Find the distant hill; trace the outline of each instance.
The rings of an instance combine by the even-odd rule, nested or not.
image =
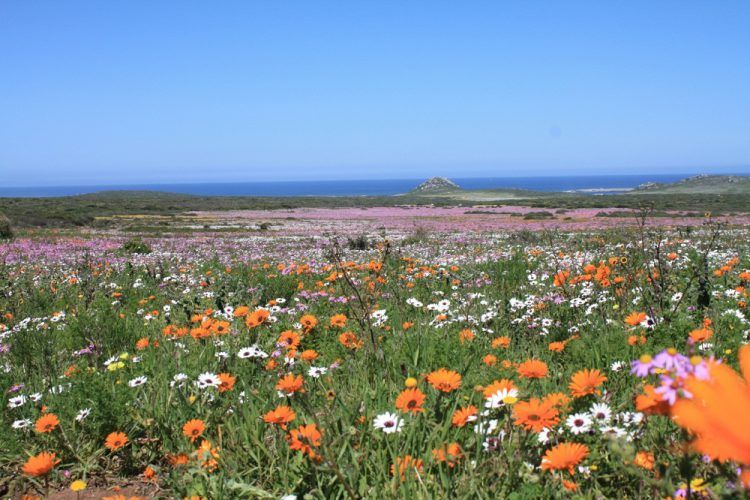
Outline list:
[[[416,194],[420,195],[427,194],[442,194],[455,192],[461,190],[460,186],[447,178],[443,177],[431,177],[413,189],[409,194]]]
[[[692,193],[699,194],[746,194],[750,195],[750,176],[730,175],[714,175],[700,174],[683,179],[673,183],[646,183],[629,192],[629,194],[639,195],[640,194],[688,194]]]

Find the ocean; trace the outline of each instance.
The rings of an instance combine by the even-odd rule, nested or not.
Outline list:
[[[426,179],[386,179],[380,180],[291,181],[277,182],[259,182],[159,184],[23,187],[0,187],[0,197],[46,197],[75,195],[108,190],[148,190],[200,195],[237,196],[339,196],[392,195],[406,193]],[[525,189],[540,191],[574,191],[595,194],[611,194],[634,188],[646,182],[675,182],[693,174],[645,174],[641,175],[598,175],[578,176],[450,178],[465,189],[483,189],[502,188]]]

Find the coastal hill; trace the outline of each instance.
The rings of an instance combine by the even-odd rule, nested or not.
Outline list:
[[[420,184],[411,191],[410,194],[431,194],[451,192],[455,192],[461,190],[460,186],[445,177],[432,177]]]
[[[692,193],[709,194],[746,194],[750,195],[750,176],[728,175],[714,175],[700,174],[683,179],[673,183],[650,183],[642,184],[630,192],[630,194],[688,194]]]

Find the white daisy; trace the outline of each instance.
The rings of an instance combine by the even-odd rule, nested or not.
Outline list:
[[[325,374],[328,370],[328,368],[324,367],[318,367],[312,366],[308,371],[308,376],[312,377],[313,378],[319,378],[320,376]]]
[[[197,386],[201,389],[205,389],[209,387],[218,387],[221,383],[219,377],[215,374],[208,372],[206,372],[198,376]]]
[[[600,424],[604,424],[609,422],[611,417],[611,409],[607,404],[603,403],[595,403],[590,407],[589,413],[594,420]]]
[[[566,424],[573,434],[577,435],[583,433],[590,431],[592,424],[592,419],[588,414],[584,413],[577,413],[569,416],[566,420]]]
[[[139,376],[129,381],[128,384],[131,388],[134,388],[142,385],[146,383],[148,379],[147,378],[146,376]]]
[[[91,413],[91,409],[90,408],[87,408],[80,410],[75,418],[76,421],[81,422],[87,418],[90,414]]]
[[[31,425],[32,421],[29,419],[19,419],[21,420],[17,420],[12,423],[12,428],[15,429],[22,429],[27,427]]]
[[[386,412],[375,417],[373,424],[374,428],[382,430],[382,432],[387,434],[400,432],[403,426],[404,422],[397,414]]]

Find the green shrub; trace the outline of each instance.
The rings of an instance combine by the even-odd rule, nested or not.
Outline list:
[[[0,240],[5,240],[5,239],[9,240],[13,238],[14,234],[11,225],[10,220],[4,215],[0,213]]]
[[[120,250],[123,252],[133,254],[148,254],[152,252],[151,247],[140,238],[131,238],[123,244]]]

